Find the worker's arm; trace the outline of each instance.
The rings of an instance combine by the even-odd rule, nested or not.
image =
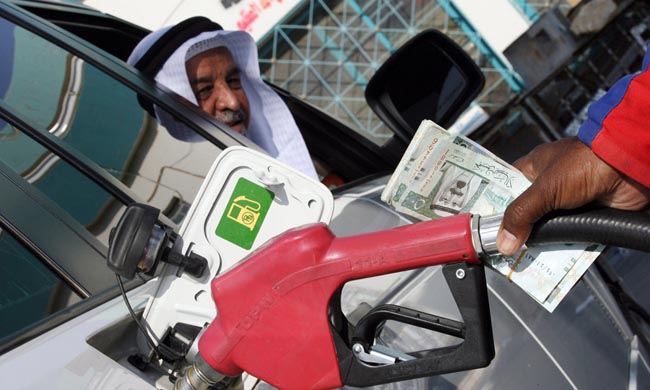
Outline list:
[[[648,66],[650,61],[650,51],[644,59],[642,70],[635,74],[626,76],[617,82],[604,96],[589,107],[587,119],[580,128],[578,136],[586,145],[590,146],[594,153],[610,165],[646,187],[650,186],[650,70]]]
[[[528,189],[512,202],[505,212],[503,223],[497,239],[497,246],[501,253],[511,256],[523,245],[531,231],[533,224],[545,214],[556,209],[572,209],[594,201],[610,207],[631,210],[638,210],[647,206],[650,199],[650,189],[631,179],[607,164],[582,142],[576,138],[568,138],[556,142],[540,145],[527,155],[516,162],[515,166],[534,182]]]
[[[535,222],[545,214],[556,209],[572,209],[594,201],[610,207],[632,210],[642,209],[648,205],[650,198],[650,102],[650,71],[648,66],[650,57],[647,53],[641,71],[633,75],[629,75],[620,80],[600,99],[591,105],[588,112],[589,116],[579,130],[578,139],[571,138],[539,146],[514,164],[530,179],[534,181],[533,185],[512,203],[505,212],[504,220],[497,239],[497,246],[502,253],[510,255],[517,251],[527,239]]]

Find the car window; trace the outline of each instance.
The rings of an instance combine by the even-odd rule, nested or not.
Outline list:
[[[4,20],[0,20],[0,29],[4,34],[1,57],[0,96],[3,103],[38,131],[47,132],[90,159],[131,189],[139,199],[160,209],[177,223],[181,221],[210,166],[220,151],[218,147],[208,142],[186,142],[175,138],[139,105],[137,93],[89,63],[33,33]],[[47,151],[7,124],[0,123],[2,134],[1,153],[5,161],[24,177],[37,169],[43,176],[56,176],[57,189],[47,188],[42,190],[55,200],[65,198],[67,194],[54,195],[52,191],[63,192],[75,189],[94,201],[83,207],[74,202],[72,208],[108,207],[107,203],[86,186],[79,187],[67,177],[56,173],[59,160],[48,157]],[[70,214],[78,216],[79,212],[61,204]],[[78,219],[87,226],[89,220]]]
[[[0,340],[4,339],[9,335],[48,316],[53,313],[79,301],[80,297],[76,294],[53,272],[36,257],[3,229],[0,229],[0,319]]]
[[[120,216],[125,206],[113,197],[109,193],[58,156],[42,146],[15,127],[6,124],[0,131],[0,162],[4,163],[16,173],[58,205],[96,237],[107,247],[108,243],[109,227],[113,225],[112,221]]]
[[[137,93],[100,69],[36,34],[0,17],[0,169],[4,176],[0,190],[4,195],[11,190],[20,205],[39,204],[27,213],[3,211],[0,219],[9,229],[0,228],[0,319],[0,341],[80,300],[80,295],[91,296],[114,286],[116,277],[105,265],[109,234],[125,208],[125,199],[116,197],[114,193],[123,191],[118,182],[129,188],[135,199],[155,206],[174,221],[181,222],[212,163],[222,149],[209,142],[186,142],[175,138],[140,106]],[[86,164],[92,171],[84,170],[72,163],[70,156]],[[39,258],[23,246],[23,242],[39,251]],[[15,223],[19,221],[33,231],[24,231]],[[118,180],[96,180],[98,170],[99,176]],[[25,221],[24,215],[34,215],[33,220]],[[16,231],[17,240],[7,231]],[[65,237],[64,243],[54,242]]]

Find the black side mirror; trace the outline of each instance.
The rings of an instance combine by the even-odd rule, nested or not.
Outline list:
[[[426,30],[413,38],[396,51],[380,68],[369,82],[365,92],[367,102],[384,122],[394,131],[399,138],[408,143],[422,120],[429,119],[446,128],[450,126],[469,105],[482,89],[485,81],[484,77],[480,69],[459,45],[437,30]]]

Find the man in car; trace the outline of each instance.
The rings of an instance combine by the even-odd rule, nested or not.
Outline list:
[[[199,107],[208,114],[246,136],[275,158],[316,179],[317,175],[302,136],[289,110],[281,99],[260,77],[256,46],[252,37],[244,31],[223,31],[221,27],[205,18],[197,17],[150,33],[138,44],[128,59],[128,63],[143,71],[160,83]],[[203,140],[198,134],[171,118],[161,109],[154,107],[156,117],[175,138],[190,141]]]
[[[580,129],[577,138],[570,138],[539,146],[513,164],[534,182],[530,187],[508,206],[497,239],[497,246],[502,254],[513,255],[528,238],[535,222],[551,210],[576,208],[594,201],[609,207],[630,210],[641,210],[650,205],[650,53],[646,53],[641,72],[622,78],[601,98],[590,106],[587,119]]]

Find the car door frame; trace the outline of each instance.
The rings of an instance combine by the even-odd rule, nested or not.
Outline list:
[[[390,173],[397,165],[407,145],[394,135],[381,146],[374,143],[327,113],[301,99],[276,85],[266,82],[286,103],[294,118],[311,154],[317,159],[327,164],[333,172],[347,182],[382,173]],[[45,5],[22,1],[16,3],[59,26],[65,34],[71,34],[78,40],[82,39],[66,30],[86,28],[90,30],[94,24],[100,29],[108,29],[124,35],[130,43],[121,42],[118,49],[105,48],[124,61],[132,49],[129,45],[134,47],[149,31],[112,16],[62,5]],[[133,81],[126,73],[118,72],[116,79],[131,87],[144,97],[178,116],[174,109],[180,106],[175,95],[176,104],[169,106],[156,98],[163,97],[167,98],[174,93],[163,94],[159,91],[170,92],[162,86],[147,81],[145,76]],[[191,107],[192,116],[187,119],[195,125],[194,130],[216,128],[233,137],[232,130],[206,115],[198,109]],[[216,140],[206,137],[210,141],[221,147],[229,146],[227,137],[218,136]],[[238,141],[247,146],[259,149],[256,145],[235,133]],[[64,48],[76,54],[73,46]],[[99,58],[104,64],[110,62],[105,58]],[[101,45],[99,41],[95,40],[94,45]],[[127,67],[133,73],[140,73]],[[89,62],[101,68],[98,64]],[[90,40],[90,36],[85,37]]]

